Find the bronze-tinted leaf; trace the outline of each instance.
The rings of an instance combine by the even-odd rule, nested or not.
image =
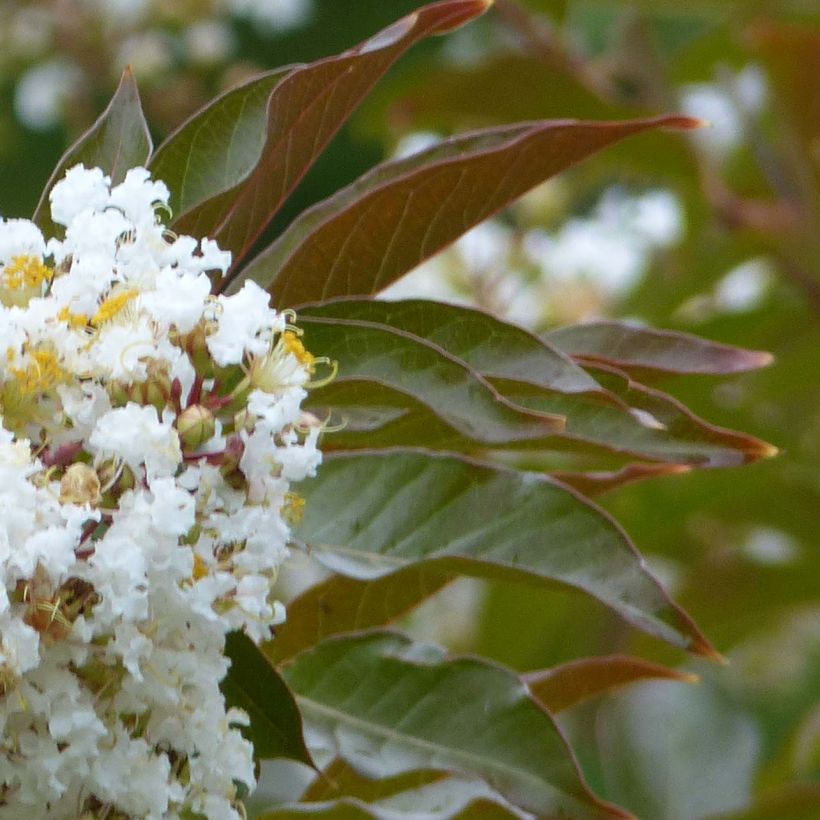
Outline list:
[[[412,45],[427,36],[448,32],[484,12],[490,0],[445,0],[421,8],[343,54],[269,74],[227,94],[189,120],[159,150],[152,166],[156,174],[170,176],[176,197],[173,205],[178,213],[174,226],[176,231],[215,238],[224,249],[232,251],[235,262],[241,259],[325,147],[384,73]]]
[[[648,679],[664,679],[690,683],[697,682],[698,676],[677,671],[639,658],[619,655],[585,658],[564,664],[554,668],[526,674],[522,678],[534,698],[553,713],[559,712],[585,700],[630,683]]]
[[[676,116],[620,122],[539,121],[488,129],[459,136],[409,157],[379,165],[351,185],[305,212],[288,228],[282,236],[243,271],[240,279],[250,277],[271,292],[281,308],[343,295],[373,295],[539,183],[626,136],[661,127],[693,128],[700,122]]]
[[[561,328],[543,336],[549,343],[571,356],[614,365],[630,373],[657,373],[725,375],[761,368],[771,363],[772,355],[765,352],[747,350],[706,340],[690,334],[648,328],[615,321],[601,321]]]

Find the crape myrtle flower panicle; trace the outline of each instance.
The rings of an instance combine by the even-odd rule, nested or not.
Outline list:
[[[239,629],[259,643],[285,615],[271,590],[303,503],[290,484],[314,473],[320,461],[318,420],[300,409],[319,361],[305,350],[292,317],[270,308],[267,294],[250,281],[234,296],[211,296],[209,277],[225,273],[231,258],[211,240],[172,235],[159,219],[168,207],[168,189],[142,168],[133,168],[117,186],[100,170],[77,165],[50,192],[52,218],[64,235],[47,240],[29,220],[0,220],[0,729],[0,818],[186,817],[241,818],[238,789],[254,787],[253,749],[238,730],[248,716],[226,706],[218,685],[230,665],[224,654],[226,632]]]

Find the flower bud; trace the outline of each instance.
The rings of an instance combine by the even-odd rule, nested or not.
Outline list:
[[[101,485],[99,478],[95,470],[85,463],[77,462],[68,467],[61,479],[59,501],[64,504],[71,503],[71,504],[97,506],[99,502]]]
[[[187,353],[196,372],[200,376],[209,377],[213,376],[213,363],[206,342],[207,336],[205,322],[199,322],[188,334],[176,334],[172,339],[173,343],[182,349]]]
[[[213,437],[215,430],[215,422],[214,417],[210,410],[202,405],[194,404],[186,408],[177,418],[176,425],[182,447],[186,451],[196,450]]]

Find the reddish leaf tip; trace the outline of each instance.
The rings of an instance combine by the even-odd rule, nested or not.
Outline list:
[[[763,368],[772,364],[775,360],[775,356],[771,353],[763,351],[749,351],[751,360],[754,364],[755,367]]]
[[[705,127],[711,127],[711,123],[707,120],[700,118],[683,115],[671,115],[664,118],[662,124],[664,128],[684,130],[693,130]]]
[[[766,442],[760,441],[759,444],[759,448],[756,453],[762,458],[771,458],[779,455],[781,451],[780,448]]]
[[[696,635],[692,640],[688,648],[690,652],[701,656],[722,666],[728,666],[730,662],[726,657],[719,652],[702,636]]]

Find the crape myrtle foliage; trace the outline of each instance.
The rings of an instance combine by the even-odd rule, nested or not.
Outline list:
[[[223,273],[231,258],[213,242],[169,233],[159,218],[167,207],[168,189],[142,168],[131,169],[117,186],[98,168],[73,167],[50,193],[52,220],[65,228],[65,238],[46,241],[32,221],[12,219],[0,223],[0,347],[5,351],[0,366],[0,544],[2,548],[0,603],[3,756],[0,813],[8,817],[69,817],[105,805],[130,816],[176,816],[185,808],[213,817],[235,817],[236,784],[254,785],[252,748],[236,728],[247,716],[225,706],[218,684],[226,673],[225,632],[239,629],[260,642],[285,615],[270,591],[301,501],[288,486],[316,470],[318,422],[299,409],[315,363],[285,315],[270,309],[266,294],[250,282],[235,296],[211,297],[208,272]]]
[[[237,817],[256,778],[255,762],[284,758],[314,767],[315,782],[270,799],[268,818],[302,815],[459,817],[486,808],[503,816],[623,817],[625,813],[591,794],[549,712],[631,679],[680,676],[671,670],[628,658],[520,676],[480,658],[457,659],[383,628],[461,575],[570,588],[595,598],[628,623],[676,647],[711,658],[718,655],[690,617],[668,595],[619,526],[587,498],[623,483],[700,467],[736,466],[774,453],[765,442],[708,424],[665,393],[636,381],[645,372],[730,374],[764,365],[768,356],[687,337],[611,324],[574,327],[541,338],[480,311],[420,300],[388,302],[373,298],[389,284],[542,181],[624,137],[657,128],[690,129],[698,123],[676,116],[615,122],[535,121],[468,133],[379,167],[295,219],[271,245],[249,258],[266,226],[361,99],[402,53],[426,35],[446,32],[487,10],[488,0],[447,0],[428,5],[342,55],[261,75],[213,100],[154,152],[130,73],[97,123],[60,161],[32,222],[11,219],[1,226],[3,471],[3,713],[6,723],[0,816]],[[306,550],[329,574],[282,607],[271,588],[290,543]]]

